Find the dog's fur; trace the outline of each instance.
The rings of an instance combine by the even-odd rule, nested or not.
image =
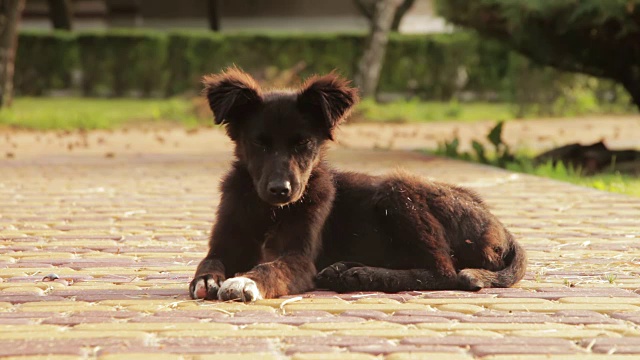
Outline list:
[[[333,138],[335,129],[358,100],[357,91],[335,74],[311,78],[297,91],[263,92],[250,76],[235,68],[231,68],[222,73],[204,77],[205,92],[217,124],[225,124],[228,135],[235,143],[235,161],[221,184],[222,195],[211,237],[209,253],[199,265],[190,287],[191,298],[249,301],[305,292],[317,287],[340,291],[382,291],[387,292],[446,289],[477,290],[484,287],[509,287],[523,277],[526,265],[525,253],[507,230],[474,192],[461,187],[426,181],[404,174],[376,177],[358,173],[335,171],[324,162],[325,145]]]

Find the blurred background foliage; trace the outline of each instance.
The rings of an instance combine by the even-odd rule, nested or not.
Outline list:
[[[201,75],[236,64],[264,82],[280,86],[295,86],[304,76],[338,69],[344,76],[353,77],[357,61],[365,42],[365,34],[351,33],[302,33],[298,34],[272,33],[217,33],[202,31],[176,31],[164,32],[134,29],[64,32],[24,31],[20,34],[15,73],[15,91],[18,96],[34,96],[59,94],[107,97],[154,97],[173,96],[199,92]],[[537,64],[497,41],[483,39],[471,32],[459,31],[445,34],[411,35],[391,34],[378,89],[378,101],[398,100],[507,102],[514,105],[513,115],[517,117],[570,115],[590,113],[632,111],[630,99],[623,87],[611,80],[563,71]]]
[[[471,152],[462,152],[463,145],[456,135],[440,144],[439,154],[637,195],[640,170],[640,151],[623,164],[615,151],[602,147],[596,152],[592,146],[579,154],[584,163],[561,158],[551,163],[542,163],[505,145],[501,137],[502,121],[516,118],[577,117],[592,115],[637,114],[640,107],[640,0],[326,0],[322,2],[311,0],[182,0],[179,5],[169,0],[6,0],[13,7],[0,7],[0,24],[9,15],[23,14],[23,24],[13,21],[13,31],[20,29],[17,46],[0,40],[0,59],[1,65],[14,57],[5,55],[16,50],[15,74],[8,76],[10,67],[0,65],[0,127],[55,130],[102,129],[161,122],[191,127],[211,125],[211,115],[207,101],[200,95],[202,76],[235,64],[250,73],[266,87],[296,87],[308,75],[336,70],[360,88],[364,98],[356,108],[350,122],[496,121],[498,125],[485,138],[471,141]],[[588,180],[583,169],[594,159],[606,165],[598,169],[601,177]],[[17,96],[11,107],[11,92]]]

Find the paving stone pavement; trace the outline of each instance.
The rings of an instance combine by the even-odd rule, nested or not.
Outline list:
[[[449,359],[558,359],[638,359],[640,355],[640,200],[525,175],[408,152],[336,147],[329,155],[336,167],[381,174],[400,167],[430,178],[462,184],[476,189],[525,247],[531,260],[525,279],[511,289],[486,289],[476,293],[451,291],[341,294],[321,291],[249,304],[189,300],[186,287],[204,253],[219,194],[217,185],[231,158],[229,145],[220,131],[209,130],[175,135],[131,131],[106,134],[27,133],[18,135],[16,155],[0,160],[0,357],[23,359],[248,359]],[[12,134],[0,146],[12,143]]]

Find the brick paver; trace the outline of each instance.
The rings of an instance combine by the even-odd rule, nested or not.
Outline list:
[[[318,291],[285,299],[262,300],[252,305],[189,300],[186,287],[198,261],[203,257],[218,198],[217,184],[231,157],[227,141],[219,129],[193,132],[156,130],[144,132],[133,130],[125,132],[77,134],[7,134],[0,139],[1,150],[14,154],[0,161],[0,355],[8,358],[97,359],[339,359],[535,359],[546,353],[549,359],[569,359],[579,356],[588,359],[632,359],[640,355],[640,200],[543,179],[408,152],[368,150],[354,146],[335,148],[330,155],[337,167],[379,173],[401,167],[431,178],[459,183],[477,189],[526,248],[531,261],[525,279],[512,289],[486,289],[476,293],[450,291],[389,294],[371,293],[338,294]]]

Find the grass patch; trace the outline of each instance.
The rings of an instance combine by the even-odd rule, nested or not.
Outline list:
[[[618,172],[605,173],[589,176],[582,176],[579,171],[565,167],[561,162],[554,166],[551,162],[544,164],[534,166],[529,158],[524,158],[520,157],[520,163],[512,163],[507,165],[506,169],[513,171],[535,175],[554,179],[609,192],[621,193],[640,197],[640,178],[622,174]]]
[[[211,119],[207,109],[201,109],[202,105],[187,98],[176,97],[168,99],[129,99],[81,98],[21,97],[15,99],[12,108],[0,110],[0,126],[40,130],[109,129],[139,123],[158,122],[171,122],[185,125],[190,127],[210,123]],[[353,120],[359,120],[381,122],[419,122],[445,120],[476,121],[512,118],[510,104],[498,103],[478,103],[436,102],[404,101],[381,104],[366,98],[357,108]]]
[[[416,99],[407,101],[400,101],[385,103],[377,103],[371,99],[364,99],[358,106],[356,110],[356,118],[369,121],[382,122],[393,122],[400,123],[421,122],[450,120],[471,121],[477,121],[503,119],[511,119],[514,117],[513,112],[513,105],[506,103],[462,103],[455,101],[448,102],[420,101]]]
[[[506,102],[496,102],[420,101],[419,99],[405,100],[383,103],[378,103],[371,99],[363,99],[356,109],[353,119],[366,121],[404,123],[454,120],[459,121],[501,121],[519,118],[528,119],[541,117],[538,107],[531,106],[524,110],[520,109],[517,104]],[[566,117],[620,114],[636,113],[635,108],[624,108],[602,105],[582,106],[578,105],[565,106],[551,114],[547,114],[546,117]]]
[[[204,124],[211,124],[211,116],[206,102],[201,98],[174,97],[166,99],[89,98],[75,97],[19,97],[14,100],[13,108],[0,110],[0,126],[41,130],[110,129],[122,126],[153,122],[158,123],[174,123],[192,127]],[[370,99],[364,99],[355,109],[351,122],[364,121],[402,123],[440,121],[452,120],[473,122],[491,120],[504,120],[516,118],[514,104],[481,102],[461,103],[456,101],[442,102],[412,100],[383,103],[377,103]],[[525,118],[536,115],[525,115]]]
[[[160,99],[108,99],[86,98],[35,98],[24,97],[15,99],[12,107],[8,109],[0,109],[0,126],[41,130],[110,129],[133,123],[166,122],[173,122],[190,126],[194,126],[201,122],[193,113],[190,102],[183,98]]]

